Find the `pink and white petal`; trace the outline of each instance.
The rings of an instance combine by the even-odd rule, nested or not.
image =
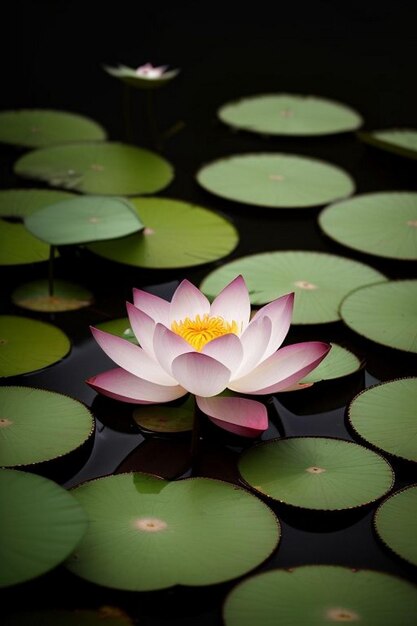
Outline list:
[[[207,415],[217,426],[235,434],[247,437],[257,437],[268,428],[268,417],[266,407],[261,403],[254,400],[236,397],[217,397],[209,398],[196,396],[196,400],[197,404],[201,411]]]
[[[203,348],[202,353],[207,355],[215,359],[227,367],[231,371],[231,375],[233,378],[233,374],[239,367],[243,358],[243,348],[240,339],[234,334],[227,334],[210,341]]]
[[[153,346],[156,359],[161,366],[168,374],[172,375],[172,361],[178,356],[182,354],[194,351],[194,348],[186,341],[181,337],[170,330],[161,324],[157,324],[154,333]]]
[[[169,320],[169,327],[174,321],[179,322],[187,317],[193,319],[198,315],[202,317],[210,312],[210,304],[207,298],[200,290],[187,280],[183,280],[175,291],[170,305]]]
[[[118,365],[127,371],[136,376],[157,384],[172,386],[177,384],[176,380],[164,371],[157,361],[153,359],[141,348],[124,339],[98,329],[91,327],[92,334],[97,342],[107,355]]]
[[[256,320],[260,319],[266,316],[270,318],[272,323],[272,330],[269,343],[264,355],[265,359],[275,352],[279,349],[287,334],[291,323],[294,303],[294,293],[290,293],[279,298],[264,306],[257,312],[253,318],[252,323]]]
[[[245,329],[249,323],[251,308],[248,290],[243,278],[240,274],[224,288],[213,301],[210,311],[210,315],[222,317],[225,321],[229,322],[236,321],[240,335]]]
[[[133,290],[134,305],[150,317],[157,323],[161,323],[167,326],[169,325],[169,314],[170,302],[167,301],[159,297],[142,290],[135,288]]]
[[[141,346],[150,356],[154,358],[153,342],[153,338],[155,327],[155,321],[148,315],[127,301],[126,305],[130,323],[132,329]]]
[[[265,316],[250,322],[240,339],[243,347],[244,354],[242,364],[238,371],[234,373],[234,377],[243,377],[255,368],[263,358],[271,337],[272,325],[270,318]]]
[[[86,379],[86,382],[90,387],[99,393],[108,397],[125,402],[137,404],[150,404],[167,402],[178,399],[187,393],[185,389],[178,385],[174,386],[165,386],[155,384],[137,377],[120,368],[116,368]]]
[[[196,352],[179,355],[172,363],[172,371],[174,376],[178,383],[190,392],[196,395],[207,397],[215,396],[220,393],[226,388],[230,378],[230,370],[216,360],[204,354]]]
[[[228,387],[237,392],[260,395],[281,391],[295,384],[315,368],[323,359],[330,349],[330,345],[322,342],[304,342],[290,345],[280,349],[259,365],[250,373],[244,377],[234,380]]]

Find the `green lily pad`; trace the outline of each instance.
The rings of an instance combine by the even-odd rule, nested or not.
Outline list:
[[[41,369],[61,360],[69,351],[71,347],[70,340],[61,330],[51,324],[23,317],[0,315],[0,377],[9,377],[31,372]]]
[[[0,575],[0,587],[6,587],[32,579],[52,569],[67,558],[81,539],[87,527],[86,516],[76,498],[52,481],[34,474],[10,469],[0,469],[0,497],[2,504],[2,513],[0,521],[0,557],[2,564]]]
[[[133,412],[133,418],[139,427],[147,431],[157,433],[175,433],[191,431],[193,427],[195,408],[195,401],[193,396],[189,396],[185,402],[179,406],[151,405],[145,405],[135,408]]]
[[[73,198],[74,194],[62,191],[43,189],[8,189],[0,191],[0,217],[23,219],[36,211],[49,205]]]
[[[137,74],[135,69],[124,65],[120,65],[116,67],[108,66],[104,66],[104,70],[110,75],[119,79],[123,82],[133,87],[145,90],[155,89],[164,86],[179,74],[179,69],[164,71],[162,75],[156,78],[152,76],[152,78]]]
[[[113,142],[101,142],[96,143],[81,143],[58,146],[32,151],[19,159],[14,166],[15,173],[21,176],[45,181],[54,187],[61,187],[89,194],[106,195],[122,195],[149,194],[160,191],[170,183],[173,177],[173,168],[167,161],[155,153],[144,149],[125,144]]]
[[[241,488],[214,479],[196,478],[170,482],[147,474],[129,473],[110,476],[82,484],[72,492],[87,512],[90,520],[89,530],[75,553],[67,562],[67,568],[79,576],[102,586],[135,591],[163,589],[179,584],[197,586],[219,583],[240,576],[254,568],[268,557],[276,547],[280,536],[279,521],[264,503]]]
[[[367,626],[410,626],[410,619],[414,615],[417,601],[417,591],[415,585],[407,581],[389,574],[375,571],[354,569],[331,565],[309,565],[288,569],[278,569],[265,572],[247,579],[234,587],[227,597],[223,609],[224,626],[252,626],[257,623],[266,626],[321,626],[334,623],[356,623]]]
[[[24,611],[4,616],[3,626],[91,626],[133,626],[133,622],[124,612],[117,608],[105,605],[96,611],[90,610],[79,610],[69,611],[57,609],[53,610],[35,611]]]
[[[405,129],[399,128],[397,129],[388,129],[369,132],[362,132],[358,133],[359,138],[364,142],[380,149],[413,159],[417,158],[417,129]]]
[[[376,531],[381,540],[400,557],[416,566],[417,562],[416,524],[417,514],[417,485],[411,485],[391,495],[380,505],[375,514],[374,522]]]
[[[95,327],[106,332],[110,333],[128,340],[132,343],[138,345],[137,339],[132,330],[130,326],[130,321],[128,317],[124,317],[95,324]]]
[[[78,448],[94,433],[94,421],[91,413],[83,404],[67,396],[57,393],[39,389],[27,387],[10,386],[0,388],[0,466],[12,466],[29,465],[48,461],[62,456]]]
[[[368,504],[384,496],[392,488],[394,476],[391,466],[379,455],[364,447],[350,441],[323,437],[293,437],[284,439],[273,440],[259,444],[244,452],[239,461],[239,471],[244,481],[256,491],[270,498],[289,505],[314,510],[340,510],[354,508]]]
[[[38,210],[25,218],[25,226],[33,235],[51,245],[66,245],[118,238],[137,232],[144,227],[136,212],[130,203],[124,199],[94,196],[87,197],[82,196],[61,201]]]
[[[79,141],[97,141],[106,139],[106,132],[99,124],[91,119],[81,115],[62,111],[37,109],[31,110],[0,111],[0,142],[34,148]]]
[[[417,336],[416,332],[417,314],[417,280],[399,280],[375,284],[355,290],[346,297],[341,304],[340,315],[347,326],[360,335],[382,345],[409,352],[417,353]]]
[[[347,247],[381,257],[409,260],[417,260],[417,193],[405,192],[380,192],[360,195],[348,200],[331,205],[322,211],[319,217],[319,224],[321,228],[328,237]]]
[[[363,121],[359,114],[349,107],[340,103],[322,98],[307,95],[289,94],[267,94],[249,97],[226,104],[219,109],[218,116],[225,123],[235,128],[270,135],[288,135],[305,136],[324,135],[356,130],[362,125]]]
[[[205,208],[180,201],[163,198],[130,198],[146,228],[139,233],[119,240],[93,244],[88,246],[91,251],[108,259],[133,266],[159,269],[168,268],[190,267],[215,261],[231,253],[238,244],[238,232],[231,223],[216,213]]]
[[[295,251],[279,251],[256,254],[240,258],[223,265],[212,272],[202,281],[200,289],[211,299],[232,280],[241,273],[246,281],[252,304],[263,305],[287,293],[295,292],[295,304],[293,318],[293,324],[314,324],[332,322],[340,319],[339,310],[340,303],[349,292],[361,286],[381,281],[385,278],[381,273],[366,265],[343,257],[317,252]]]
[[[229,200],[259,206],[275,208],[303,208],[321,205],[350,196],[355,190],[354,181],[345,171],[329,163],[315,159],[295,155],[273,153],[269,154],[251,154],[235,155],[215,161],[203,167],[197,174],[197,182],[209,192]]]
[[[13,291],[11,298],[14,304],[28,310],[44,312],[59,312],[75,310],[91,305],[93,301],[93,296],[89,290],[74,284],[59,280],[54,280],[53,284],[54,292],[52,296],[49,293],[49,283],[45,280],[38,280],[20,286]]]
[[[331,343],[331,350],[322,361],[309,375],[302,379],[303,383],[308,382],[315,383],[324,380],[331,380],[347,376],[357,371],[361,368],[362,364],[358,357],[344,347]]]
[[[417,378],[404,378],[382,383],[366,389],[353,398],[348,408],[348,419],[354,430],[365,440],[377,448],[396,456],[411,461],[417,462],[417,425],[416,418],[417,396]]]

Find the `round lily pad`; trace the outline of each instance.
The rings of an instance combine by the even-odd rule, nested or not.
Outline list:
[[[139,231],[143,226],[136,212],[130,203],[125,199],[94,196],[87,197],[82,196],[64,200],[38,210],[25,218],[25,226],[32,234],[51,245],[69,245],[123,237]]]
[[[15,174],[44,181],[55,187],[61,187],[89,194],[106,195],[123,195],[150,194],[160,191],[170,183],[173,177],[173,168],[167,161],[155,153],[144,149],[125,144],[113,142],[100,142],[96,143],[79,143],[40,149],[30,152],[19,159],[14,166]]]
[[[159,77],[151,76],[147,76],[143,74],[138,74],[135,68],[133,68],[120,64],[116,67],[108,66],[104,66],[104,70],[109,74],[119,79],[123,82],[133,87],[146,90],[158,88],[163,86],[169,82],[179,74],[179,69],[165,70]]]
[[[0,217],[12,218],[21,220],[36,211],[49,205],[58,203],[63,200],[74,198],[74,194],[63,191],[44,189],[8,189],[0,191]]]
[[[348,408],[348,419],[354,430],[366,441],[378,448],[393,455],[411,461],[417,462],[417,429],[416,418],[417,396],[417,377],[394,380],[373,386],[359,393],[351,402]]]
[[[0,497],[2,504],[2,514],[0,520],[0,557],[2,564],[0,575],[0,586],[5,587],[32,579],[52,569],[67,558],[81,539],[87,527],[87,520],[81,506],[72,495],[52,481],[34,474],[10,469],[0,469]]]
[[[89,529],[74,555],[67,561],[67,567],[74,573],[94,583],[113,588],[140,591],[168,588],[177,584],[199,586],[223,582],[242,575],[254,568],[266,559],[276,547],[280,536],[279,522],[270,509],[258,499],[242,489],[218,480],[197,478],[170,482],[153,476],[137,473],[130,473],[110,476],[86,483],[73,490],[74,495],[87,512],[90,522]]]
[[[179,406],[151,405],[145,405],[135,408],[133,412],[133,418],[139,427],[147,431],[158,433],[177,433],[191,431],[193,427],[195,408],[195,401],[193,396],[189,396],[185,402]]]
[[[79,141],[96,141],[106,139],[106,132],[98,123],[84,116],[68,112],[52,110],[24,110],[6,111],[0,112],[0,142],[34,148]]]
[[[332,239],[347,247],[381,257],[409,260],[417,260],[417,193],[401,192],[383,192],[364,194],[330,206],[323,210],[319,217],[319,224],[324,233]]]
[[[95,327],[106,332],[110,333],[128,340],[133,343],[138,344],[137,339],[132,330],[130,326],[130,321],[128,317],[124,317],[95,324]]]
[[[84,288],[74,284],[59,280],[54,280],[53,284],[54,292],[52,296],[49,293],[49,283],[45,280],[38,280],[20,286],[14,290],[11,297],[14,304],[23,308],[34,311],[47,312],[58,312],[76,310],[90,305],[93,301],[93,297],[90,291]]]
[[[347,376],[357,371],[361,368],[362,364],[357,356],[345,348],[331,342],[331,349],[324,359],[309,375],[302,379],[303,383],[308,382],[315,383],[324,380],[331,380]]]
[[[0,315],[0,377],[10,377],[38,370],[48,366],[60,360],[69,352],[71,345],[67,336],[59,329],[51,324],[23,317]]]
[[[94,430],[94,420],[89,410],[80,402],[62,394],[29,387],[8,386],[0,388],[0,466],[13,466],[34,464],[60,457],[80,447],[92,434]]]
[[[409,626],[415,611],[417,600],[417,590],[414,584],[395,576],[377,571],[359,570],[331,565],[309,565],[294,568],[271,570],[249,578],[235,586],[226,598],[223,610],[224,626],[252,626],[257,623],[266,626],[322,626],[326,624],[349,623],[362,624],[366,626]]]
[[[105,605],[96,611],[90,610],[74,610],[74,611],[55,609],[40,611],[25,611],[3,616],[3,626],[90,626],[133,626],[132,620],[122,611],[115,607]]]
[[[275,208],[302,208],[323,205],[335,200],[347,197],[354,192],[355,186],[351,177],[340,168],[320,160],[295,155],[272,153],[270,154],[252,154],[236,155],[218,160],[203,167],[197,174],[197,182],[209,192],[229,200],[252,205]]]
[[[10,223],[0,218],[0,265],[17,265],[44,262],[49,259],[49,246],[35,237],[27,231],[23,224],[17,223]]]
[[[411,485],[391,495],[380,504],[375,514],[374,522],[376,531],[381,540],[392,550],[402,558],[417,566],[417,553],[416,530],[417,508],[417,485]]]
[[[382,345],[409,352],[417,353],[417,336],[416,332],[417,310],[417,280],[400,280],[380,283],[363,287],[352,292],[343,300],[340,310],[340,315],[347,326],[360,335]]]
[[[222,121],[235,128],[270,135],[289,135],[304,136],[325,135],[355,130],[361,126],[363,121],[359,114],[348,106],[326,99],[308,95],[288,94],[268,94],[249,97],[226,104],[219,109],[218,114]]]
[[[295,304],[293,318],[293,324],[312,324],[325,323],[339,320],[339,306],[344,297],[351,291],[363,285],[379,282],[385,278],[381,273],[364,264],[339,256],[316,252],[294,251],[279,251],[256,254],[240,258],[223,265],[212,272],[201,282],[201,289],[206,295],[212,298],[232,280],[241,273],[246,281],[252,304],[263,305],[287,293],[295,292]]]
[[[417,129],[405,129],[399,128],[397,129],[388,129],[369,132],[364,132],[358,133],[359,138],[366,143],[386,151],[391,152],[406,157],[416,159],[417,157]]]
[[[394,474],[390,465],[379,455],[364,447],[350,441],[323,437],[291,437],[266,442],[255,446],[243,453],[239,462],[239,470],[242,477],[254,490],[275,500],[292,506],[316,510],[338,510],[349,509],[368,504],[385,495],[393,485]]]
[[[175,200],[163,198],[130,198],[130,202],[134,205],[145,227],[140,233],[118,240],[96,243],[89,246],[90,250],[99,255],[114,261],[134,266],[159,269],[168,268],[189,267],[215,261],[231,253],[238,244],[238,232],[232,224],[215,212],[202,207]]]

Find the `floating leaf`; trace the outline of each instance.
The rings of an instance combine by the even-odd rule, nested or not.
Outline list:
[[[74,495],[86,510],[90,520],[89,530],[73,557],[68,560],[67,567],[74,573],[94,583],[108,587],[140,591],[162,589],[179,584],[197,586],[219,583],[240,576],[254,568],[268,557],[276,547],[280,534],[279,522],[267,506],[244,490],[217,480],[198,478],[170,482],[146,474],[133,473],[110,476],[86,483],[73,490]]]
[[[222,106],[218,112],[220,119],[227,124],[235,128],[269,135],[287,135],[306,136],[325,135],[355,130],[361,126],[363,122],[359,114],[349,107],[334,101],[308,95],[288,94],[267,94],[249,97],[232,102]]]
[[[350,441],[323,437],[292,437],[284,439],[273,440],[253,446],[243,454],[239,462],[239,470],[242,477],[254,490],[273,499],[293,506],[316,510],[342,510],[366,505],[385,495],[393,485],[394,476],[391,466],[379,455],[364,447]]]
[[[353,198],[330,206],[323,210],[319,217],[319,225],[325,234],[339,243],[350,248],[378,256],[383,257],[408,260],[417,260],[417,193],[399,192],[382,192],[359,195]]]
[[[341,302],[348,293],[360,286],[381,281],[385,278],[381,273],[366,265],[343,257],[316,252],[294,251],[283,252],[267,252],[240,258],[223,265],[212,272],[201,282],[201,289],[206,295],[212,298],[232,280],[238,275],[242,273],[248,287],[252,304],[262,305],[290,292],[295,292],[294,324],[312,324],[332,322],[340,319],[338,310]]]
[[[374,521],[376,531],[382,541],[391,549],[402,558],[416,566],[417,566],[416,522],[417,516],[417,485],[411,485],[399,491],[398,491],[386,498],[376,511]]]
[[[216,213],[202,207],[175,200],[160,198],[129,198],[146,227],[141,233],[115,241],[90,245],[89,249],[95,253],[111,260],[133,266],[159,269],[168,268],[189,267],[211,262],[232,253],[238,242],[238,233],[231,223]]]
[[[352,292],[343,300],[340,310],[340,314],[345,324],[358,334],[379,344],[397,349],[417,353],[417,336],[416,332],[417,314],[417,280],[399,280],[380,283],[363,287]]]
[[[359,138],[364,142],[381,149],[409,158],[416,159],[417,157],[417,129],[400,129],[388,129],[369,132],[362,132],[358,133]]]
[[[0,191],[0,217],[2,217],[22,219],[30,215],[34,212],[49,205],[73,198],[74,194],[62,191],[38,189],[8,189]]]
[[[14,166],[16,174],[44,181],[55,187],[61,187],[89,194],[106,195],[123,195],[150,194],[161,190],[169,184],[174,176],[172,166],[164,159],[151,151],[125,144],[112,142],[71,144],[32,151],[19,159]]]
[[[0,497],[2,504],[2,514],[0,520],[0,558],[2,565],[0,576],[0,586],[5,587],[32,579],[52,569],[67,558],[81,539],[87,527],[87,519],[80,505],[72,495],[52,481],[37,475],[10,469],[0,469]]]
[[[110,333],[128,340],[133,343],[138,344],[137,338],[135,336],[130,326],[130,321],[128,317],[124,317],[95,324],[95,327],[106,332]]]
[[[106,139],[106,132],[98,123],[84,116],[68,112],[40,109],[5,111],[0,112],[0,142],[34,148],[80,141],[96,141]]]
[[[187,400],[179,406],[151,405],[145,405],[135,408],[133,412],[133,418],[139,427],[147,431],[158,433],[174,433],[191,431],[193,427],[195,408],[194,396],[189,396]]]
[[[343,170],[331,164],[319,160],[296,155],[270,153],[272,154],[250,154],[236,155],[215,161],[203,167],[197,174],[197,182],[209,192],[227,199],[252,205],[276,208],[301,208],[317,206],[349,196],[354,192],[355,186],[350,176]]]
[[[309,375],[302,379],[302,383],[309,382],[313,383],[325,380],[330,380],[347,376],[360,369],[361,363],[357,356],[345,348],[336,344],[332,343],[330,352],[326,356],[324,359]]]
[[[53,285],[53,295],[49,295],[49,283],[45,280],[38,280],[20,286],[14,290],[11,297],[14,304],[28,310],[44,312],[59,312],[75,310],[91,305],[93,301],[93,297],[90,291],[84,288],[74,284],[59,280],[54,280]]]

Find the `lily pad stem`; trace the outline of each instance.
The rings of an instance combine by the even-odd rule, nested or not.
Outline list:
[[[202,417],[201,412],[197,405],[195,405],[193,427],[192,433],[190,454],[191,458],[191,474],[194,476],[198,474],[200,467],[201,448],[201,444],[202,438],[201,437]]]
[[[124,126],[125,138],[128,143],[133,143],[133,135],[132,112],[132,91],[130,86],[126,83],[122,83],[123,95],[123,114]]]
[[[162,144],[161,139],[159,135],[155,113],[154,102],[154,96],[153,91],[150,89],[146,91],[146,98],[147,116],[151,138],[154,148],[159,151],[162,150]]]
[[[50,248],[49,260],[48,271],[48,293],[51,298],[54,294],[54,267],[55,249],[56,249],[54,245],[51,245]]]

